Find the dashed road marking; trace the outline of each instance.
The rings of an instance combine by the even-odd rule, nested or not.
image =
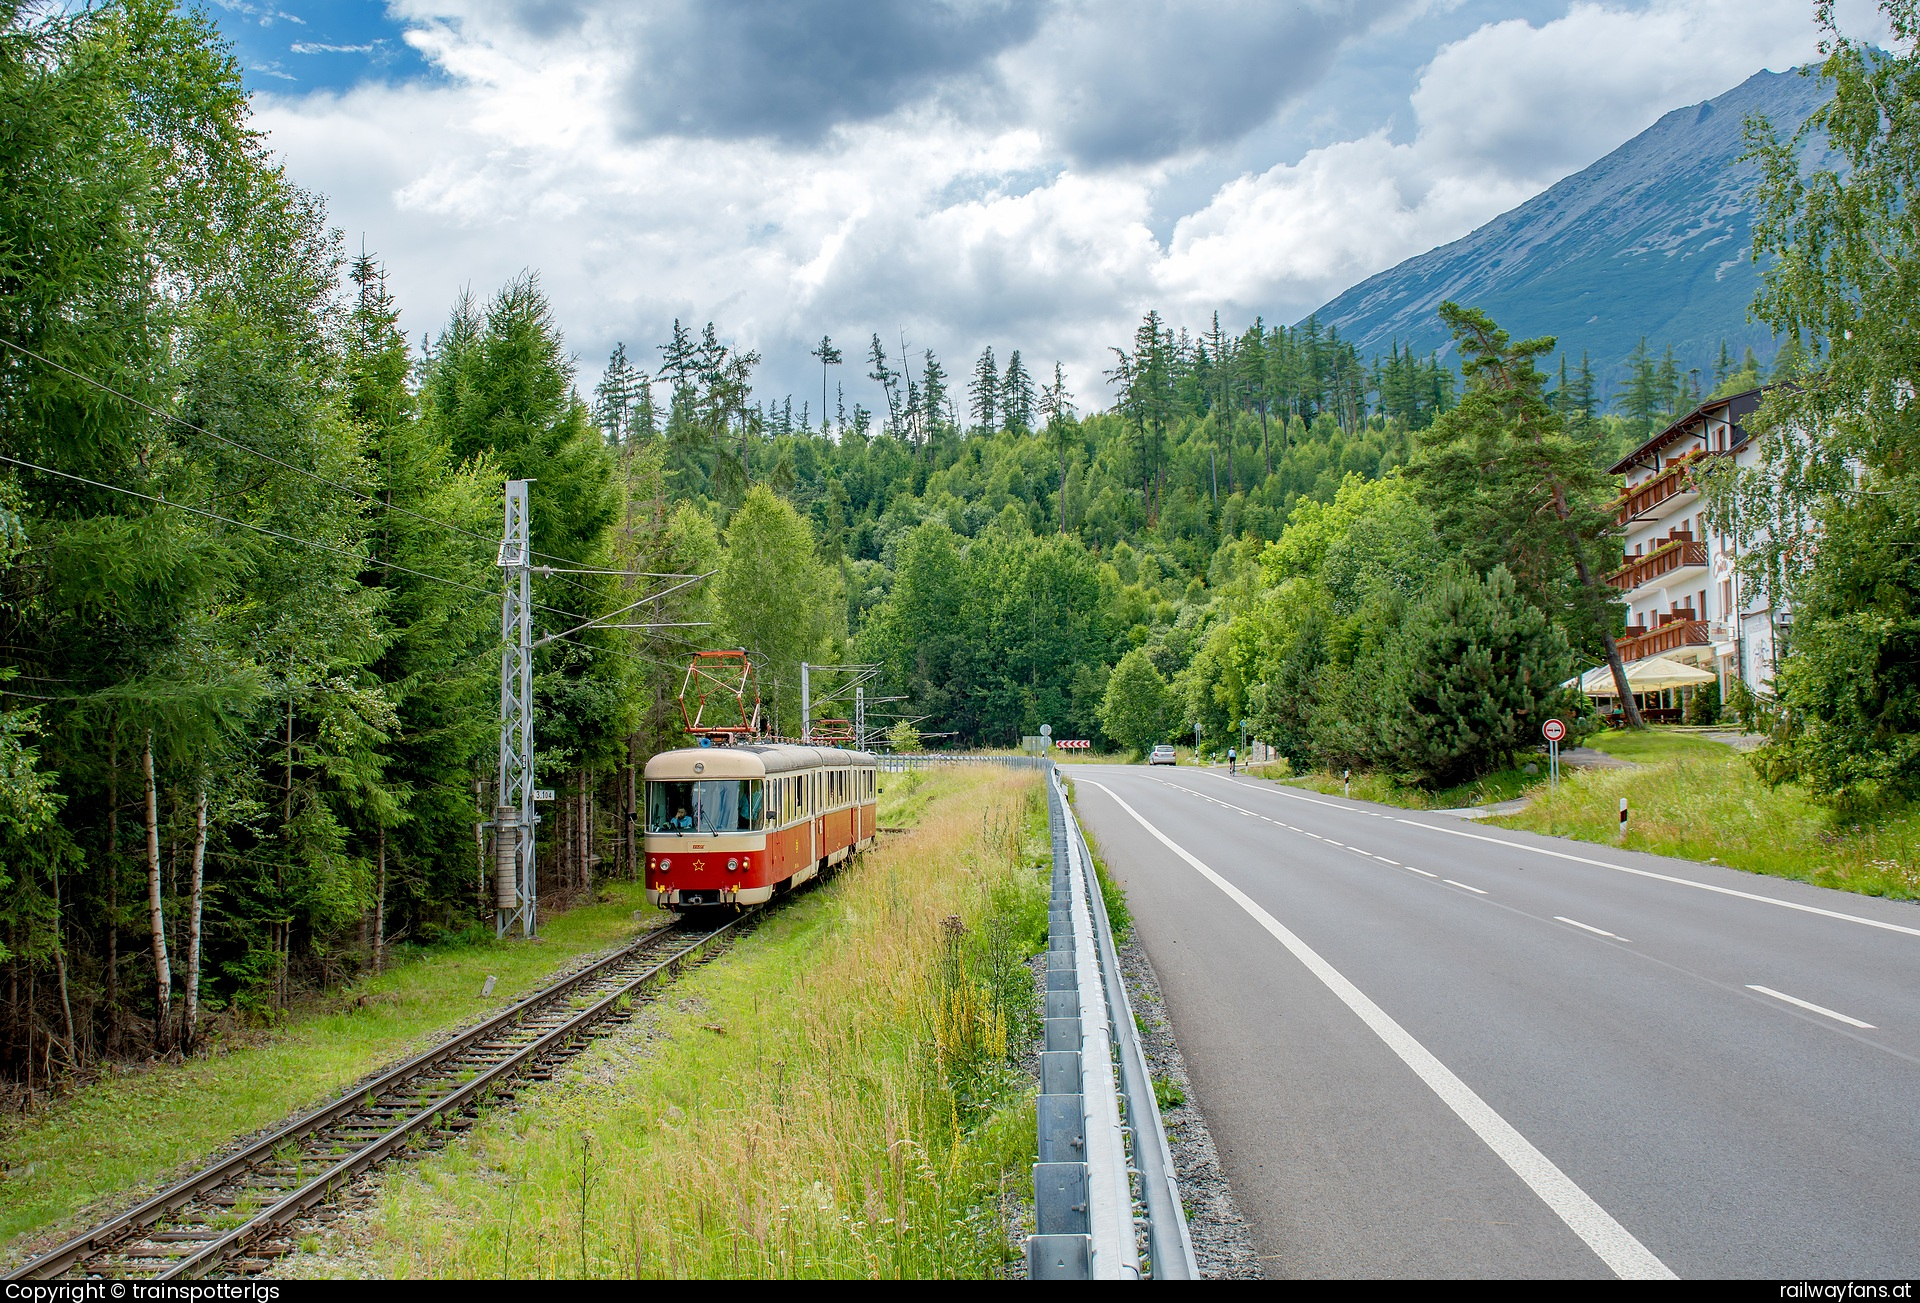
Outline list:
[[[1627,939],[1605,930],[1572,919],[1564,916],[1553,916],[1555,921],[1559,921],[1599,936],[1629,943]]]
[[[1331,964],[1240,889],[1167,836],[1106,785],[1088,779],[1087,784],[1104,792],[1144,829],[1224,893],[1278,941],[1415,1073],[1615,1274],[1624,1279],[1675,1279],[1673,1271],[1455,1074]]]
[[[1812,1012],[1817,1013],[1853,1027],[1863,1029],[1875,1029],[1874,1025],[1854,1018],[1831,1009],[1784,993],[1762,985],[1754,984],[1747,984],[1747,988]]]

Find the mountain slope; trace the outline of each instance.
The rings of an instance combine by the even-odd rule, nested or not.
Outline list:
[[[1671,344],[1682,366],[1709,373],[1723,338],[1737,357],[1750,344],[1765,362],[1776,349],[1768,329],[1745,318],[1759,280],[1751,258],[1753,165],[1741,162],[1743,121],[1751,114],[1764,114],[1783,133],[1798,126],[1826,98],[1817,77],[1763,71],[1715,99],[1674,111],[1605,157],[1462,238],[1377,274],[1339,295],[1314,314],[1369,356],[1385,353],[1393,339],[1424,354],[1450,343],[1434,311],[1447,298],[1484,309],[1516,338],[1555,334],[1571,358],[1589,352],[1598,378],[1612,383],[1624,376],[1624,360],[1643,336],[1656,352]]]

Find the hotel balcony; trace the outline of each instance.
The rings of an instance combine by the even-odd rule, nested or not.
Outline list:
[[[1713,642],[1711,622],[1696,618],[1691,608],[1683,608],[1678,613],[1660,616],[1656,627],[1650,629],[1643,625],[1628,625],[1626,635],[1617,644],[1622,660],[1629,663],[1651,656],[1664,654],[1689,646],[1708,646]]]
[[[1659,472],[1641,483],[1622,490],[1616,506],[1616,522],[1623,528],[1634,520],[1646,518],[1656,514],[1655,509],[1682,495],[1692,496],[1699,490],[1692,477],[1697,464],[1716,453],[1697,451],[1673,460]]]
[[[1643,556],[1629,557],[1624,565],[1606,576],[1606,582],[1624,594],[1632,594],[1659,581],[1669,585],[1692,582],[1705,574],[1708,564],[1707,543],[1694,541],[1689,531],[1671,530],[1667,541]]]

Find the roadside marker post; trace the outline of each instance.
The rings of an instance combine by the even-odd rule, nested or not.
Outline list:
[[[1627,831],[1629,815],[1627,798],[1623,796],[1619,802],[1619,838],[1624,841]]]
[[[1556,718],[1549,718],[1543,725],[1542,731],[1549,745],[1550,773],[1550,786],[1557,787],[1559,772],[1559,744],[1566,736],[1567,728],[1564,722]]]

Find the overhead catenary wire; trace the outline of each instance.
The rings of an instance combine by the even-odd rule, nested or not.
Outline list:
[[[0,336],[1,344],[155,416],[222,444],[279,466],[389,512],[406,516],[454,533],[488,543],[497,541],[486,535],[382,500],[374,495],[208,429],[126,393],[97,379],[4,337]],[[530,555],[545,560],[562,562],[565,568],[544,568],[555,574],[595,574],[638,577],[680,578],[680,575],[659,575],[648,572],[577,568],[571,559],[535,551]]]
[[[366,556],[358,552],[227,517],[198,507],[47,467],[0,453],[0,461],[34,472],[51,475],[200,516],[221,523],[348,558],[365,565],[397,571],[444,585],[492,597],[498,596],[495,591],[398,564]],[[555,612],[573,617],[572,612]]]
[[[166,421],[348,495],[360,501],[481,542],[494,543],[492,537],[384,501],[374,495],[208,429],[126,393],[95,378],[0,335],[0,344]],[[0,454],[0,461],[42,474],[51,475],[159,505],[176,508],[217,522],[347,558],[367,566],[401,573],[492,598],[494,591],[346,549],[239,520],[187,504]],[[569,574],[694,580],[711,576],[579,567],[568,559],[534,550],[531,556],[565,565],[535,567],[537,572],[592,591],[568,578]],[[585,622],[564,634],[547,634],[540,642],[565,641],[592,651],[606,651],[675,669],[670,663],[609,648],[597,648],[570,635],[610,617],[585,618],[582,614],[533,601],[534,610]],[[683,583],[621,609],[627,610],[687,586]],[[779,677],[763,670],[763,676],[777,687],[782,685]],[[767,658],[757,654],[753,658],[767,664]],[[689,647],[697,645],[675,638]]]
[[[159,505],[184,511],[221,523],[348,558],[367,566],[399,572],[491,598],[499,596],[497,590],[480,587],[336,546],[239,520],[158,495],[146,493],[0,454],[0,461],[28,470],[69,480]],[[546,613],[574,620],[581,620],[583,614],[535,602],[532,606]]]

